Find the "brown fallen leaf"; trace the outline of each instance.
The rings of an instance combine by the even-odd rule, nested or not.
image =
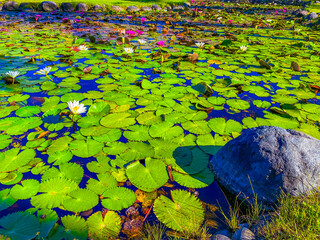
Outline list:
[[[83,73],[90,73],[92,69],[92,66],[88,66],[90,67],[87,67],[83,69]]]
[[[298,63],[294,61],[292,61],[291,64],[291,69],[294,71],[300,72],[300,67]]]
[[[190,62],[194,64],[194,63],[198,62],[199,55],[196,53],[192,53],[194,54],[189,54],[188,59]]]

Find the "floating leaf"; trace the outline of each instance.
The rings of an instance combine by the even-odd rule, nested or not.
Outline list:
[[[10,192],[11,196],[15,198],[16,199],[26,199],[30,198],[35,195],[36,195],[39,189],[40,185],[38,181],[34,179],[28,179],[21,182],[22,186],[17,184],[13,186]]]
[[[101,124],[102,125],[108,128],[125,128],[131,125],[135,124],[135,122],[136,122],[134,118],[130,117],[131,115],[128,113],[112,113],[102,118],[100,122]]]
[[[138,161],[132,163],[126,168],[126,173],[130,181],[134,185],[138,188],[142,190],[147,192],[151,192],[159,188],[165,184],[168,180],[168,175],[165,164],[160,160],[152,159],[147,157],[145,160],[145,167]]]
[[[163,195],[156,199],[154,203],[154,212],[158,219],[168,227],[174,230],[181,231],[189,233],[193,232],[199,229],[204,219],[204,211],[202,207],[201,203],[197,198],[186,191],[178,190],[172,190],[171,193],[172,200],[168,198]]]
[[[69,198],[67,198],[63,201],[63,205],[66,210],[74,212],[79,212],[86,211],[94,207],[99,203],[99,199],[97,194],[89,190],[85,189],[78,189],[68,193]]]
[[[72,239],[85,240],[88,238],[88,227],[85,220],[82,218],[78,216],[73,215],[69,215],[61,218],[61,221],[65,228],[65,233],[67,234],[68,238],[68,239]]]
[[[71,180],[64,178],[52,178],[47,180],[40,183],[39,193],[42,193],[31,198],[31,204],[36,207],[41,208],[53,208],[58,207],[62,204],[64,200],[68,198],[67,195],[70,192],[77,189],[78,187],[77,183]]]
[[[112,238],[117,237],[120,232],[121,224],[121,219],[117,213],[113,211],[109,211],[103,216],[101,212],[99,211],[88,218],[87,222],[89,233],[91,238],[99,240],[109,239]]]
[[[70,150],[74,155],[79,157],[86,158],[93,156],[102,150],[103,144],[97,141],[88,138],[87,141],[83,140],[76,140],[70,143]]]
[[[2,228],[0,229],[0,233],[9,237],[13,240],[29,240],[35,238],[40,229],[40,223],[34,215],[23,212],[14,212],[16,213],[9,214],[5,216],[0,219],[0,225]]]
[[[130,206],[136,201],[136,196],[133,191],[127,188],[121,187],[118,187],[114,188],[108,189],[102,194],[102,198],[101,202],[104,207],[111,210],[121,210]]]

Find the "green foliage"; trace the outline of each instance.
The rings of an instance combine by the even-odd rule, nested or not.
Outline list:
[[[134,185],[138,188],[142,190],[147,192],[151,192],[159,188],[165,184],[168,180],[168,175],[165,164],[161,160],[146,158],[144,167],[138,160],[132,163],[126,168],[126,173],[129,179],[132,183]]]
[[[33,238],[36,237],[40,229],[40,223],[35,216],[32,215],[24,212],[14,212],[16,213],[9,214],[5,216],[0,219],[0,225],[2,228],[0,229],[0,233],[9,237],[13,240],[28,240]]]
[[[130,206],[136,201],[136,196],[133,191],[127,188],[121,187],[115,187],[117,188],[112,188],[108,189],[102,194],[102,198],[101,202],[104,207],[111,210],[121,210]]]
[[[172,200],[162,195],[154,201],[154,212],[158,219],[168,227],[178,231],[188,232],[192,232],[196,229],[199,229],[204,219],[204,211],[199,200],[188,192],[180,190],[172,190],[171,193]]]

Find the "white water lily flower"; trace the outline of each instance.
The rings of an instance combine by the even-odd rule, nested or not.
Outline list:
[[[80,104],[79,101],[74,100],[73,102],[71,101],[68,102],[68,106],[72,113],[74,114],[78,114],[85,113],[86,111],[86,107],[84,107],[84,104]]]
[[[10,71],[6,73],[6,74],[14,79],[21,73],[18,71]]]
[[[301,30],[302,29],[295,29],[294,31],[299,33]]]
[[[245,51],[247,50],[247,47],[243,45],[244,46],[240,46],[240,50]]]
[[[138,44],[144,45],[142,44],[146,44],[146,40],[142,39],[140,39],[136,40],[140,43]]]
[[[265,21],[269,22],[272,22],[272,19],[268,19]]]
[[[124,48],[124,51],[128,54],[135,52],[134,51],[134,49],[130,47],[128,48]]]
[[[36,74],[46,75],[50,72],[51,68],[49,65],[48,67],[44,67],[46,68],[40,70],[35,73]]]
[[[87,51],[88,49],[85,45],[81,45],[77,48],[82,51]]]
[[[196,46],[200,48],[201,48],[206,44],[203,42],[198,42],[194,44],[196,45]]]

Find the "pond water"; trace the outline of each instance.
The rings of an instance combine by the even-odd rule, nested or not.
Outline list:
[[[137,14],[94,13],[54,14],[1,12],[0,61],[0,132],[0,217],[0,233],[15,239],[106,239],[141,236],[146,222],[153,224],[160,223],[172,230],[169,234],[189,239],[197,234],[205,222],[209,232],[214,233],[218,219],[213,217],[217,205],[228,210],[228,203],[216,182],[209,162],[217,151],[229,141],[241,134],[243,130],[263,125],[270,125],[302,131],[319,139],[319,88],[319,58],[320,52],[319,33],[289,18],[287,11],[276,15],[268,8],[259,15],[245,14],[255,10],[244,4],[241,12],[227,13],[233,7],[210,6],[193,11]],[[82,106],[70,107],[70,102],[79,101],[86,109],[81,113],[76,113]]]

